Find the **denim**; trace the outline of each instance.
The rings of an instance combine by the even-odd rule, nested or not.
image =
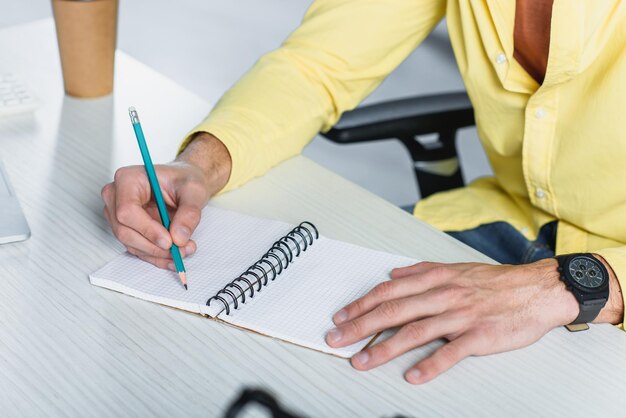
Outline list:
[[[557,225],[557,220],[544,225],[541,229],[535,241],[530,241],[511,225],[505,222],[498,222],[482,225],[471,230],[446,232],[451,236],[482,253],[503,264],[524,264],[555,256],[555,249]]]

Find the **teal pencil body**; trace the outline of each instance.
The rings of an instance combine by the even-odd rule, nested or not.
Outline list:
[[[167,209],[153,164],[151,158],[143,132],[141,124],[139,120],[138,115],[134,107],[130,107],[129,113],[134,131],[140,150],[146,171],[162,223],[169,232],[170,222],[169,215]],[[186,281],[184,276],[185,270],[181,255],[178,247],[173,243],[170,251],[177,271],[181,277],[184,286],[187,288]]]

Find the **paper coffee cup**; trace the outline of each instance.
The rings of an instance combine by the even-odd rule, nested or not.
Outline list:
[[[113,89],[114,67],[114,62],[116,43],[118,0],[52,0],[53,12],[55,21],[64,81],[65,91],[68,95],[84,98],[104,96],[111,93]]]

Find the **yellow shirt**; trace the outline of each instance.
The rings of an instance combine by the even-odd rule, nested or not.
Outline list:
[[[438,194],[417,203],[415,215],[442,230],[462,230],[497,221],[508,221],[532,241],[544,223],[558,218],[557,253],[596,252],[603,256],[613,268],[622,286],[626,290],[626,2],[618,0],[558,0],[554,2],[548,64],[544,83],[540,87],[513,58],[514,0],[316,0],[309,9],[301,26],[276,50],[262,57],[246,75],[227,93],[194,132],[207,131],[218,137],[228,147],[233,163],[232,173],[226,189],[234,188],[299,152],[318,132],[330,129],[343,112],[357,106],[430,32],[445,15],[457,62],[475,111],[477,129],[496,177],[479,179],[466,187]]]

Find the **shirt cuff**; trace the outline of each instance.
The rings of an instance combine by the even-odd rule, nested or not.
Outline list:
[[[265,158],[261,155],[263,152],[259,144],[253,143],[254,133],[250,131],[252,124],[245,124],[245,114],[250,111],[246,109],[216,109],[209,114],[206,119],[199,124],[186,135],[178,150],[177,155],[185,149],[197,133],[210,133],[222,142],[229,152],[231,159],[231,171],[229,179],[225,186],[218,194],[235,189],[252,178],[262,175],[267,170]]]

